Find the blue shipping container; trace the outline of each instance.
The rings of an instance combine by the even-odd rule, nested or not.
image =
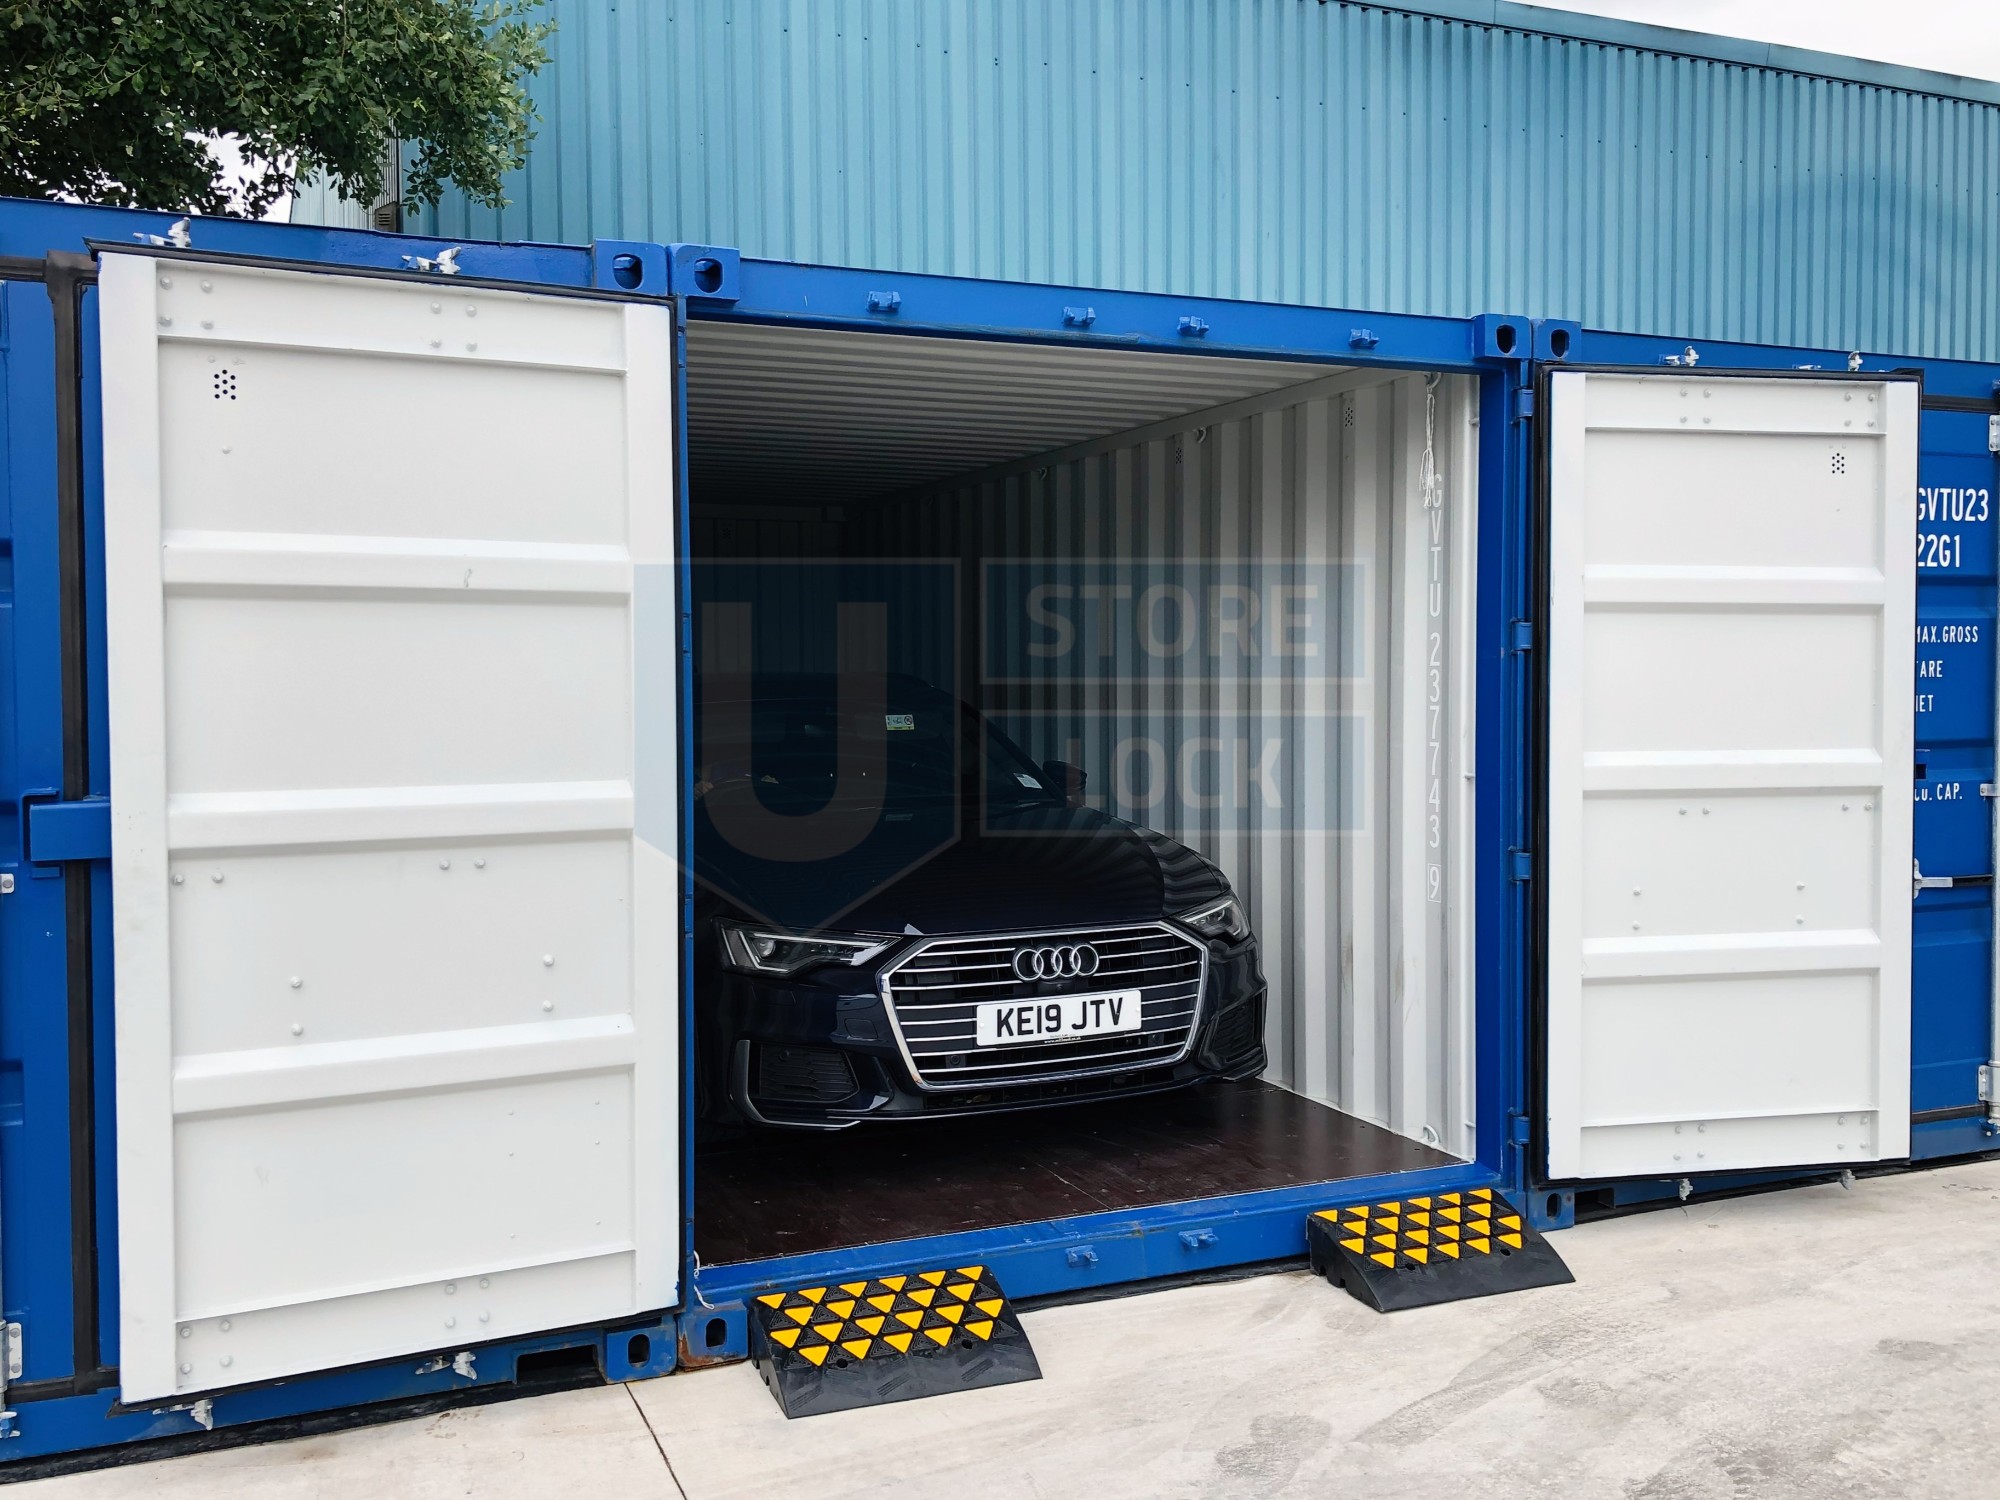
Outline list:
[[[24,202],[0,205],[4,285],[7,569],[1,668],[12,733],[0,750],[10,893],[0,902],[0,1300],[19,1331],[19,1377],[7,1379],[5,1459],[15,1460],[462,1392],[512,1381],[580,1354],[611,1379],[743,1356],[746,1300],[792,1279],[858,1276],[929,1261],[992,1266],[1019,1298],[1297,1258],[1308,1212],[1332,1204],[1497,1184],[1527,1200],[1536,1223],[1568,1222],[1580,1193],[1601,1198],[1724,1185],[1751,1171],[1832,1168],[1986,1148],[1977,1074],[1993,1047],[1984,1006],[1990,954],[1991,846],[1981,785],[1993,779],[1992,413],[2000,367],[1586,331],[1578,323],[1481,313],[1470,318],[884,273],[743,258],[714,246],[600,240],[588,247],[463,243],[452,280],[410,260],[435,263],[449,241],[230,222],[191,225],[192,248],[145,242],[171,236],[166,216]],[[222,890],[253,899],[258,840],[281,844],[291,854],[343,844],[372,859],[378,845],[416,853],[395,878],[470,879],[465,824],[413,831],[383,818],[382,801],[294,800],[283,840],[271,828],[272,807],[240,796],[288,795],[303,786],[255,759],[232,761],[230,734],[277,733],[326,702],[354,703],[363,716],[423,662],[412,644],[307,683],[296,698],[282,658],[229,655],[261,649],[260,633],[221,611],[259,608],[300,591],[333,607],[380,587],[403,612],[392,630],[408,644],[428,640],[429,609],[494,609],[491,631],[511,630],[522,595],[624,599],[640,659],[681,661],[671,692],[634,678],[640,748],[622,771],[590,772],[600,782],[594,830],[649,840],[680,861],[663,912],[692,896],[680,830],[694,817],[688,777],[673,774],[671,807],[647,799],[664,771],[691,764],[688,654],[702,650],[701,625],[685,616],[698,594],[685,570],[705,550],[693,525],[835,526],[837,551],[956,556],[975,565],[1010,556],[1213,556],[1213,534],[1202,529],[1203,505],[1189,501],[1185,529],[1165,541],[1136,530],[1018,552],[993,511],[978,532],[921,539],[923,521],[883,529],[865,504],[827,506],[791,488],[759,503],[704,515],[704,483],[720,494],[730,440],[768,451],[821,401],[829,411],[853,389],[833,379],[816,396],[790,389],[785,408],[757,417],[757,381],[798,380],[803,352],[922,387],[949,356],[971,363],[949,454],[996,408],[976,401],[1010,358],[1025,361],[1031,384],[1115,385],[1177,391],[1148,421],[1132,395],[1121,423],[1052,441],[1059,413],[1032,409],[1011,455],[910,475],[897,504],[950,488],[996,497],[1034,528],[1037,507],[1078,483],[1104,485],[1119,524],[1142,528],[1149,507],[1231,493],[1232,476],[1278,489],[1325,484],[1345,505],[1379,493],[1386,526],[1400,504],[1421,523],[1437,498],[1425,461],[1459,451],[1466,554],[1458,560],[1463,613],[1453,616],[1465,702],[1464,775],[1479,789],[1462,803],[1465,833],[1455,893],[1447,903],[1460,926],[1440,939],[1464,994],[1463,1067],[1469,1144],[1426,1141],[1382,1103],[1378,1114],[1416,1140],[1387,1133],[1381,1166],[1305,1176],[1282,1185],[1158,1195],[1140,1204],[1093,1208],[1073,1201],[971,1230],[889,1234],[784,1254],[782,1243],[725,1258],[702,1255],[703,1233],[728,1215],[728,1206],[703,1197],[720,1169],[696,1149],[688,955],[672,958],[678,1080],[632,1108],[644,1149],[672,1146],[672,1163],[628,1174],[636,1220],[626,1239],[565,1260],[644,1258],[661,1225],[670,1281],[513,1307],[494,1304],[506,1338],[478,1338],[473,1287],[508,1284],[518,1265],[502,1247],[432,1236],[438,1251],[400,1280],[369,1284],[310,1280],[306,1255],[237,1263],[197,1260],[203,1220],[250,1214],[257,1232],[281,1239],[318,1220],[289,1219],[269,1199],[229,1197],[254,1167],[337,1199],[337,1224],[363,1226],[381,1212],[368,1183],[401,1181],[425,1161],[468,1162],[497,1143],[408,1137],[407,1151],[378,1154],[358,1178],[285,1136],[308,1102],[400,1096],[390,1084],[247,1082],[298,1067],[282,1029],[270,1043],[196,1043],[167,1034],[212,1024],[167,963],[156,991],[117,986],[149,943],[196,951],[191,915],[147,929],[133,892],[169,903],[172,850],[196,851],[187,901]],[[1726,1171],[1640,1141],[1632,1169],[1561,1170],[1558,1093],[1598,1075],[1548,1052],[1555,978],[1576,962],[1551,937],[1579,871],[1549,832],[1565,814],[1551,790],[1551,674],[1571,648],[1555,610],[1582,576],[1559,550],[1570,503],[1583,503],[1563,463],[1582,455],[1543,434],[1569,432],[1580,445],[1599,433],[1651,432],[1681,398],[1729,409],[1725,427],[1744,442],[1773,435],[1799,449],[1788,422],[1806,427],[1816,472],[1876,486],[1841,514],[1873,528],[1870,576],[1763,579],[1812,618],[1873,619],[1884,629],[1856,657],[1878,683],[1866,733],[1881,733],[1872,770],[1849,758],[1841,781],[1811,780],[1809,757],[1782,741],[1791,791],[1875,786],[1879,831],[1858,868],[1879,928],[1873,960],[1852,953],[1827,971],[1867,972],[1877,987],[1862,1037],[1902,1026],[1895,997],[1907,1004],[1908,1069],[1891,1068],[1878,1096],[1841,1095],[1837,1102],[1875,1133],[1842,1158],[1815,1144],[1718,1159]],[[401,490],[372,464],[378,451],[460,455],[469,436],[520,469],[559,458],[580,474],[616,430],[633,455],[620,480],[653,505],[670,498],[675,541],[658,532],[614,559],[594,535],[560,555],[535,553],[545,533],[477,552],[402,531],[385,495],[404,505],[474,503],[440,459],[429,491]],[[331,338],[385,362],[370,380],[340,389],[362,404],[403,379],[434,381],[437,405],[401,402],[376,409],[382,428],[338,446],[271,457],[253,425],[217,452],[183,436],[281,392],[299,352]],[[389,1332],[245,1384],[254,1359],[275,1358],[249,1336],[273,1315],[309,1320],[313,1306],[384,1295],[425,1299],[417,1313],[385,1313]],[[500,387],[450,406],[450,381],[494,381],[514,370],[569,369],[579,383],[549,386],[549,400],[595,390],[608,374],[637,392],[628,407],[581,395],[563,435],[493,419],[506,408]],[[462,701],[401,698],[408,743],[391,736],[349,749],[383,758],[383,785],[420,792],[410,772],[385,782],[424,742],[448,743],[458,718],[478,716],[473,666],[432,683],[467,683]],[[161,756],[167,765],[222,766],[235,779],[176,784],[154,809],[126,794],[150,775],[119,747],[130,744],[149,691],[166,703]],[[589,1009],[558,1038],[580,1061],[563,1077],[651,1076],[617,1025],[592,1030]],[[1723,1125],[1756,1113],[1741,1100],[1586,1114],[1584,1137],[1702,1119]],[[1385,633],[1407,608],[1422,633],[1422,550],[1388,554],[1373,606]],[[923,446],[894,404],[875,401],[877,429],[851,461],[856,472],[882,472]],[[519,525],[580,524],[590,512],[590,486],[545,486],[548,504],[523,510]],[[517,1196],[562,1221],[563,1182],[588,1180],[580,1147]],[[1915,892],[1913,929],[1900,929],[1900,870],[1885,884],[1874,877],[1901,857],[1900,838],[1926,876],[1953,879]],[[409,1072],[411,1095],[472,1089],[515,1077],[498,1061],[479,1073]],[[1769,700],[1811,705],[1849,699],[1780,661]],[[1385,687],[1380,712],[1407,715],[1380,742],[1391,749],[1423,741],[1424,706]],[[1327,859],[1287,853],[1283,884],[1335,867],[1347,828],[1317,828]],[[1463,394],[1461,451],[1427,424],[1424,376],[1439,403]],[[165,1134],[188,1156],[158,1158],[126,1106],[158,1099]],[[271,540],[303,495],[332,509],[319,515],[311,546]],[[169,517],[159,547],[136,547],[105,520],[151,505],[154,526]],[[1828,400],[1878,402],[1883,428],[1870,434],[1825,414]],[[1620,608],[1656,607],[1670,579],[1621,574]],[[219,1289],[205,1298],[160,1285],[161,1244],[181,1243],[183,1280]],[[1350,537],[1273,538],[1296,556],[1351,558]],[[261,684],[246,706],[230,681],[199,678],[211,650]],[[1897,744],[1909,744],[1917,762],[1914,831],[1902,819]],[[162,609],[173,644],[147,690],[134,642],[157,641]],[[721,372],[729,356],[754,376],[749,395],[703,385],[706,358]],[[248,1153],[203,1179],[186,1166],[218,1138]],[[352,792],[353,774],[308,756],[286,772]],[[559,824],[532,824],[518,795],[494,826],[541,839]],[[1425,1067],[1449,1049],[1419,1037],[1383,1053]],[[558,617],[544,614],[512,640],[531,664]],[[524,341],[525,318],[545,316],[563,343],[556,354]],[[275,613],[264,628],[275,641],[329,640]],[[165,1217],[134,1237],[120,1221],[136,1205],[165,1204]],[[188,361],[194,383],[135,377],[134,349],[150,371]],[[295,393],[279,403],[243,411],[269,422],[278,413],[303,420],[312,413]],[[1187,455],[1236,454],[1197,490]],[[1404,907],[1383,901],[1415,933],[1428,911],[1420,882]],[[1891,708],[1899,672],[1916,685],[1915,726]],[[130,586],[136,576],[176,602],[136,610]],[[1894,545],[1899,519],[1915,516],[1915,569]],[[246,1004],[247,1024],[280,1026],[293,1012]],[[177,705],[168,686],[176,671],[209,687]],[[220,465],[264,453],[247,489]],[[135,391],[156,391],[151,429],[133,422]],[[478,753],[496,756],[486,782],[506,781],[512,744]],[[389,308],[435,338],[385,333]],[[234,950],[252,939],[255,924],[213,928]],[[1755,414],[1759,400],[1798,403],[1784,421]],[[364,1054],[369,1067],[406,1066],[396,1047]],[[584,1309],[523,1325],[523,1306]],[[146,852],[143,818],[156,817],[166,852]],[[1367,1005],[1343,999],[1350,1027],[1374,1025]],[[562,1138],[552,1113],[520,1144]],[[1815,1112],[1792,1101],[1780,1111],[1816,1133]],[[209,1122],[259,1120],[257,1131],[234,1137]],[[1741,578],[1717,583],[1716,600],[1745,599]],[[353,723],[328,721],[319,738],[336,746]],[[619,652],[571,658],[559,679]],[[1725,465],[1731,475],[1762,473],[1759,457]],[[475,588],[473,569],[519,569]],[[1332,992],[1300,1024],[1326,1025]],[[354,1060],[344,1053],[310,1054],[328,1070]],[[1257,390],[1257,366],[1291,372]],[[584,692],[575,682],[544,681],[537,691]],[[560,979],[572,970],[552,953],[541,963]],[[443,557],[466,576],[422,571]],[[133,317],[142,290],[158,316]],[[831,443],[856,419],[824,424]],[[587,610],[559,628],[594,628]],[[1395,867],[1421,882],[1420,859]],[[1325,506],[1297,507],[1307,525]],[[949,391],[931,404],[933,413],[952,407]]]

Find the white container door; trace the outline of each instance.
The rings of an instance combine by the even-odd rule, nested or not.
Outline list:
[[[148,1400],[665,1308],[678,1300],[676,689],[671,317],[663,305],[108,253],[100,277],[116,1009],[122,1397]]]
[[[1547,1143],[1551,1179],[1663,1175],[1893,1158],[1908,1155],[1917,386],[1899,381],[1568,372],[1552,376],[1549,411]]]

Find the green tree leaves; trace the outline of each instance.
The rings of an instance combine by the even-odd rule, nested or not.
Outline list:
[[[533,0],[0,0],[0,193],[199,212],[260,214],[304,176],[324,170],[348,197],[367,201],[377,194],[382,148],[391,138],[405,141],[405,200],[434,205],[446,179],[480,202],[500,204],[504,175],[523,164],[535,117],[524,85],[545,62],[553,23],[535,18]],[[234,200],[209,140],[218,134],[239,137],[250,178]]]

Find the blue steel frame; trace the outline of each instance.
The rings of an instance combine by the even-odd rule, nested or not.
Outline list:
[[[1477,1161],[1453,1167],[992,1228],[825,1253],[693,1269],[693,1302],[682,1320],[684,1362],[741,1358],[747,1353],[744,1301],[759,1290],[806,1281],[852,1279],[922,1263],[980,1263],[999,1267],[1011,1297],[1033,1298],[1296,1257],[1305,1253],[1305,1217],[1314,1208],[1410,1192],[1495,1183],[1516,1189],[1526,1182],[1525,948],[1526,888],[1512,853],[1525,845],[1528,675],[1518,630],[1530,597],[1527,418],[1534,355],[1560,360],[1579,335],[1577,325],[1495,315],[1459,320],[927,276],[745,260],[716,297],[688,287],[690,317],[934,337],[1141,350],[1197,357],[1267,358],[1471,374],[1481,381],[1477,635],[1476,967]],[[703,247],[676,246],[676,267],[698,259]]]
[[[466,243],[458,260],[466,277],[673,297],[679,314],[898,332],[1441,371],[1478,377],[1481,426],[1478,559],[1477,1076],[1478,1160],[1459,1166],[994,1229],[812,1256],[705,1269],[688,1253],[685,1310],[653,1325],[592,1327],[476,1347],[481,1387],[513,1379],[520,1358],[553,1349],[593,1348],[610,1378],[660,1373],[684,1363],[741,1357],[743,1296],[773,1282],[890,1268],[920,1258],[1000,1264],[1011,1295],[1029,1297],[1275,1260],[1303,1253],[1305,1212],[1332,1203],[1472,1185],[1526,1186],[1525,889],[1520,861],[1528,809],[1524,619],[1530,597],[1527,431],[1533,358],[1575,327],[1491,315],[1463,321],[748,262],[725,249],[602,242],[594,248]],[[0,695],[15,706],[14,736],[0,736],[0,868],[18,879],[0,907],[0,1297],[25,1327],[26,1365],[0,1429],[0,1463],[466,1390],[467,1378],[405,1358],[217,1396],[202,1410],[124,1410],[110,1381],[117,1359],[116,1244],[102,628],[88,640],[93,796],[37,817],[39,864],[28,860],[26,797],[59,788],[63,715],[56,632],[52,323],[41,287],[10,281],[0,308],[6,527],[0,602]],[[63,886],[84,870],[94,897],[98,1367],[94,1372],[71,1357],[72,1282]],[[433,258],[449,241],[363,232],[196,219],[194,248],[319,266],[404,271],[406,255]],[[23,257],[168,234],[171,215],[41,203],[0,201],[0,256]],[[94,459],[85,471],[89,619],[102,622],[101,494]],[[693,1132],[683,1120],[683,1221],[693,1244]],[[95,367],[87,362],[85,453],[96,454]],[[685,417],[685,338],[677,340],[676,408]],[[687,547],[685,448],[681,456],[683,598]],[[646,1339],[646,1359],[632,1359],[632,1338]],[[683,613],[681,653],[692,650]]]

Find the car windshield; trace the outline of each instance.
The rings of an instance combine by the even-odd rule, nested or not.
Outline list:
[[[696,797],[753,787],[757,798],[774,812],[805,812],[837,802],[872,802],[887,806],[981,795],[989,812],[1013,807],[1058,805],[1060,799],[1024,752],[971,707],[936,690],[891,690],[882,710],[857,711],[839,702],[830,681],[822,688],[786,684],[766,691],[761,685],[746,699],[702,699]]]

